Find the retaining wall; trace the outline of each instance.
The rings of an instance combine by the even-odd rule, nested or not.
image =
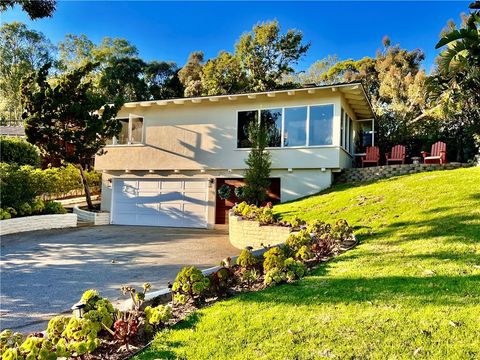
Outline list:
[[[41,215],[22,217],[3,220],[0,221],[0,235],[4,235],[38,230],[44,230],[61,228],[76,227],[77,225],[77,214],[53,214],[51,215]]]
[[[233,211],[229,211],[229,235],[230,243],[235,247],[239,249],[243,249],[248,246],[258,249],[262,247],[262,243],[264,246],[275,245],[284,243],[290,234],[290,227],[279,226],[275,225],[262,225],[257,221],[245,220],[238,216],[234,215]]]
[[[78,219],[84,222],[91,223],[95,225],[106,225],[110,224],[110,213],[108,212],[92,212],[80,209],[78,206],[74,206],[73,211],[78,217]]]
[[[446,170],[471,166],[468,164],[452,162],[445,164],[415,164],[393,165],[378,166],[362,168],[353,168],[343,169],[341,173],[336,174],[334,182],[337,183],[341,183],[359,181],[368,181],[415,173],[438,170]]]

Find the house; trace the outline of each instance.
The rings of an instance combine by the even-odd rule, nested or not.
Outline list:
[[[105,147],[106,154],[96,156],[95,169],[103,172],[101,209],[111,212],[111,224],[122,224],[211,228],[216,224],[228,222],[227,212],[236,199],[222,200],[217,196],[217,189],[224,184],[234,187],[242,185],[250,143],[247,134],[248,124],[253,121],[268,121],[270,125],[269,141],[272,163],[270,196],[272,200],[285,202],[315,193],[331,186],[333,174],[351,166],[356,155],[360,155],[366,146],[374,143],[374,115],[362,84],[355,82],[324,86],[309,86],[297,89],[226,95],[125,103],[117,116],[123,125],[121,134]]]

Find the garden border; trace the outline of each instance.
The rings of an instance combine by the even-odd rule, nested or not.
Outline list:
[[[33,231],[75,227],[77,226],[77,215],[69,213],[67,214],[59,214],[37,215],[1,220],[0,223],[0,236],[11,234]]]
[[[93,212],[81,209],[77,206],[73,206],[73,213],[77,215],[78,216],[78,220],[93,224],[94,225],[109,225],[110,223],[110,212]]]

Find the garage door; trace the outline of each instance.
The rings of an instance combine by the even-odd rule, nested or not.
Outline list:
[[[155,180],[115,179],[113,185],[112,210],[112,224],[181,227],[192,227],[205,228],[207,224],[207,203],[208,181],[203,179],[195,180],[172,179],[164,180]]]

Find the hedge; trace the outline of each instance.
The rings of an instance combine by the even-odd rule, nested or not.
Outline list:
[[[50,168],[45,170],[37,169],[29,165],[20,166],[13,164],[0,163],[0,200],[2,208],[11,207],[16,209],[21,205],[25,203],[31,203],[36,197],[42,197],[45,199],[52,199],[65,197],[73,191],[79,191],[83,193],[83,187],[80,175],[78,169],[72,165],[60,168]],[[101,181],[101,174],[93,171],[86,171],[87,180],[92,190],[98,189]]]
[[[25,165],[38,166],[40,163],[40,159],[39,152],[37,147],[20,138],[4,137],[0,137],[0,158],[1,162],[10,163],[10,164],[15,163],[19,165]]]

